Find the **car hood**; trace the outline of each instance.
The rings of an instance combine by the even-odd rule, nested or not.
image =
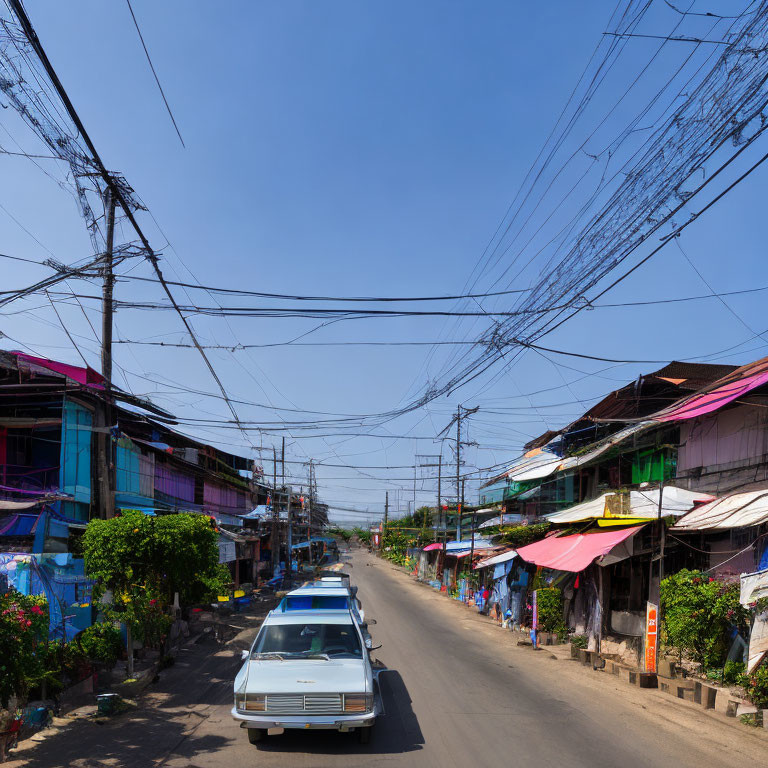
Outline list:
[[[245,685],[245,693],[323,693],[366,692],[368,688],[364,661],[357,659],[307,660],[289,660],[283,661],[271,660],[250,660],[247,665],[247,681]]]

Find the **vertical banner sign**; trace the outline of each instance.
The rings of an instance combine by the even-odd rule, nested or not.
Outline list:
[[[658,606],[648,601],[646,612],[645,649],[645,672],[657,672],[657,652],[658,630]]]
[[[534,590],[532,596],[532,624],[531,639],[534,650],[537,647],[538,619],[538,607],[537,594],[538,590]]]

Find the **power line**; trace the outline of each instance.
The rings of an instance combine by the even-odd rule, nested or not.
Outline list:
[[[164,103],[182,146],[185,148],[185,144],[182,137],[176,121],[169,104],[152,61],[143,36],[130,1],[126,0],[127,5],[149,65],[161,95]]]

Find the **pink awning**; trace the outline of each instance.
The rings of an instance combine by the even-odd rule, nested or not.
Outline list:
[[[104,380],[100,374],[89,367],[87,368],[67,364],[55,361],[45,358],[36,357],[20,352],[14,352],[17,358],[31,364],[65,376],[70,379],[82,385],[99,388],[103,388]]]
[[[580,572],[590,565],[594,560],[607,554],[615,547],[638,532],[644,526],[636,526],[629,528],[604,532],[580,534],[558,537],[550,537],[526,546],[518,548],[517,553],[523,560],[540,566],[563,571]]]
[[[437,549],[442,549],[443,545],[442,543],[433,543],[424,547],[422,551],[428,552],[429,551],[433,551]]]
[[[694,418],[717,410],[753,390],[768,383],[768,359],[763,359],[739,368],[708,387],[706,391],[693,394],[680,402],[662,410],[652,417],[655,421],[673,421]]]

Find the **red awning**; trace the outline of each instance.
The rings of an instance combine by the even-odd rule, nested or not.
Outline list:
[[[440,543],[433,543],[424,547],[422,551],[426,552],[431,551],[438,549],[442,549],[444,544]]]
[[[550,537],[526,546],[518,548],[517,553],[525,561],[556,570],[575,572],[582,571],[598,558],[607,554],[615,547],[639,531],[644,526],[635,526],[630,528],[612,531],[582,534],[559,537]]]

